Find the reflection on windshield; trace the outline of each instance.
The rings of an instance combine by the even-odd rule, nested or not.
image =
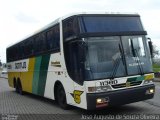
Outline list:
[[[151,63],[149,59],[150,59],[149,56],[145,38],[144,36],[122,36],[122,41],[124,49],[124,51],[126,59],[128,75],[134,75],[139,74],[143,75],[141,74],[152,72]]]
[[[127,57],[129,56],[132,57],[136,57],[137,56],[141,57],[145,57],[146,53],[145,55],[145,51],[144,48],[145,50],[143,42],[142,37],[138,37],[134,36],[135,37],[131,36],[123,36],[122,38],[124,49],[125,52]]]
[[[120,76],[124,76],[125,74],[125,69],[123,63],[122,65],[122,60],[120,54],[119,48],[120,42],[120,38],[118,37],[96,37],[92,38],[88,38],[86,41],[86,42],[88,46],[88,52],[86,56],[85,69],[86,67],[86,73],[85,75],[86,79],[96,79],[109,78],[113,76],[115,70],[116,68],[116,75]]]

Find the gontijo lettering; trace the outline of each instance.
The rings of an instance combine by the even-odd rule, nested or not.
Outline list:
[[[26,67],[26,62],[17,62],[19,63],[15,63],[15,69],[25,69]]]

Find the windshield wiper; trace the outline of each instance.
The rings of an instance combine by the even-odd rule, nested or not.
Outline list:
[[[143,65],[142,67],[141,62],[138,54],[137,49],[134,48],[133,44],[133,40],[131,38],[131,49],[133,56],[133,57],[137,57],[138,58],[134,59],[137,64],[138,64],[138,68],[140,72],[141,75],[144,75],[143,69]]]
[[[111,75],[111,79],[114,79],[116,75],[118,68],[120,64],[121,59],[123,64],[124,65],[126,74],[127,74],[127,70],[126,65],[124,53],[120,44],[119,43],[119,48],[120,54],[118,55],[119,54],[115,55],[118,56],[115,60],[115,65],[114,63],[113,71]]]

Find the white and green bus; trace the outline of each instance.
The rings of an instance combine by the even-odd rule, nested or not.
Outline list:
[[[70,105],[76,106],[85,109],[89,110],[108,107],[109,106],[114,106],[126,104],[144,100],[153,98],[155,89],[155,86],[152,81],[154,77],[153,70],[152,72],[151,50],[152,46],[150,41],[146,37],[147,33],[144,29],[138,14],[118,14],[110,13],[112,14],[104,13],[97,14],[89,13],[79,13],[63,17],[56,20],[52,23],[25,39],[7,48],[7,56],[8,76],[9,86],[13,87],[20,94],[26,92],[52,99],[57,101],[60,106],[65,109]]]

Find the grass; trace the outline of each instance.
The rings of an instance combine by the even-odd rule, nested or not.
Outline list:
[[[153,64],[153,71],[156,72],[160,72],[160,65],[156,64]]]

